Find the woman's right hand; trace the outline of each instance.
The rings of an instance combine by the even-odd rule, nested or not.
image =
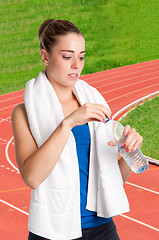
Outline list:
[[[76,126],[77,125],[82,125],[90,121],[97,121],[106,122],[106,118],[107,116],[110,120],[112,114],[110,109],[104,105],[102,104],[96,104],[88,102],[82,106],[74,111],[65,118],[66,119],[68,119],[70,123],[72,128]]]

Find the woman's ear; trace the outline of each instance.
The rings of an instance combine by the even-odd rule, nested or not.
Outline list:
[[[41,49],[40,50],[40,55],[43,62],[45,66],[48,66],[49,59],[48,54],[46,51],[47,50]]]

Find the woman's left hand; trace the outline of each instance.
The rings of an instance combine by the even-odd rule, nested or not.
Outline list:
[[[126,140],[123,146],[125,148],[127,148],[126,152],[134,151],[133,152],[139,147],[140,148],[141,148],[143,140],[143,137],[137,132],[136,131],[133,127],[132,130],[129,125],[126,125],[123,131],[123,134],[128,136],[127,137]],[[113,146],[115,146],[113,142],[109,140],[108,145]]]

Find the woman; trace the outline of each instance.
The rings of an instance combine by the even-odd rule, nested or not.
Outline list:
[[[82,80],[78,79],[84,66],[85,42],[82,32],[72,23],[66,20],[60,20],[48,19],[41,24],[38,32],[40,43],[40,55],[46,69],[41,71],[38,77],[27,82],[24,94],[24,103],[17,105],[12,112],[12,125],[15,142],[15,146],[16,160],[22,177],[24,181],[31,189],[31,196],[28,225],[30,240],[41,239],[64,240],[76,239],[105,240],[115,240],[119,239],[112,217],[124,212],[130,211],[126,195],[123,188],[123,184],[130,175],[131,170],[119,153],[113,143],[108,140],[105,129],[106,115],[110,120],[112,114],[110,108],[98,90]],[[129,151],[134,151],[142,145],[143,137],[128,125],[124,129],[123,134],[128,134],[124,146]]]

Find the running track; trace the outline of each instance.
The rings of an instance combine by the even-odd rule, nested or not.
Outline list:
[[[0,184],[0,239],[11,240],[20,240],[27,239],[28,234],[27,225],[30,196],[30,190],[24,183],[18,171],[15,159],[14,150],[14,142],[11,125],[11,113],[14,107],[23,101],[23,96],[24,89],[16,92],[11,93],[0,96],[0,166],[1,179]],[[107,101],[111,108],[115,118],[117,119],[127,111],[129,110],[129,104],[141,101],[143,97],[159,94],[159,60],[153,60],[155,61],[146,62],[127,66],[79,77],[98,89]],[[144,173],[138,174],[132,173],[125,185],[125,188],[130,204],[131,211],[129,213],[115,217],[114,220],[117,226],[118,231],[121,240],[155,240],[159,239],[159,210],[158,206],[159,200],[159,183],[158,181],[159,167],[151,164],[148,169]]]

